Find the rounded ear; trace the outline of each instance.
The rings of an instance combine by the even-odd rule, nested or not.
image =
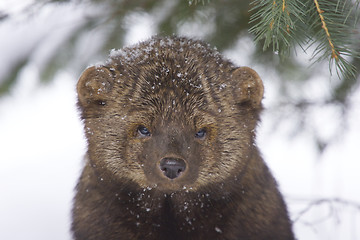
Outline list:
[[[264,92],[264,88],[263,83],[261,79],[257,73],[252,69],[248,67],[240,67],[236,68],[232,74],[233,92],[235,99],[236,103],[241,103],[248,102],[255,106],[259,106],[262,100]]]
[[[77,86],[77,90],[79,102],[82,106],[84,106],[89,103],[96,102],[101,105],[105,105],[106,103],[107,95],[111,90],[113,86],[114,80],[113,76],[109,69],[102,67],[97,67],[93,66],[93,67],[88,68],[83,72],[78,81]]]

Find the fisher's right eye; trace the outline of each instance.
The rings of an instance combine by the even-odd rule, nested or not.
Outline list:
[[[144,126],[141,125],[137,128],[137,132],[140,137],[149,137],[151,134],[151,132]]]

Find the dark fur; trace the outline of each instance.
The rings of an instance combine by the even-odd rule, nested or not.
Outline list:
[[[255,129],[262,106],[263,86],[260,78],[252,69],[244,67],[238,68],[204,43],[184,38],[156,38],[111,54],[111,58],[105,65],[89,68],[81,76],[77,88],[88,145],[86,164],[78,184],[73,213],[73,233],[76,240],[110,239],[218,239],[289,240],[294,239],[285,204],[275,181],[261,157],[255,143]],[[186,162],[186,170],[177,179],[166,178],[159,167],[159,161],[165,157],[180,158]],[[143,136],[138,131],[138,126],[145,126],[151,132],[151,136]],[[202,129],[206,129],[205,138],[196,138],[195,134]]]

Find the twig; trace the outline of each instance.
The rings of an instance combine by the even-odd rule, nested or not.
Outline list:
[[[331,205],[335,203],[338,204],[340,204],[352,207],[356,209],[360,212],[360,203],[355,202],[338,198],[333,198],[331,199],[321,199],[315,200],[311,202],[302,210],[298,213],[297,217],[294,218],[293,222],[296,222],[300,220],[302,216],[309,212],[313,207],[323,204],[330,204],[331,210],[329,216],[333,215],[333,214],[335,211],[333,206]],[[325,218],[317,221],[318,223],[323,221],[327,219],[328,217]]]
[[[317,0],[314,0],[315,5],[321,21],[322,23],[322,27],[326,33],[327,39],[331,48],[331,53],[332,51],[331,57],[338,61],[338,53],[336,51],[333,43],[328,29],[326,24],[325,19],[322,13],[324,13],[324,11],[320,9],[320,8],[319,4]]]

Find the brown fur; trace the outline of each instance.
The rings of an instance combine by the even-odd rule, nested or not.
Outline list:
[[[74,207],[72,229],[76,240],[107,239],[239,239],[294,240],[286,208],[275,181],[261,157],[255,143],[255,128],[262,108],[263,86],[261,79],[254,70],[246,67],[236,67],[217,52],[202,42],[177,37],[165,38],[156,37],[148,41],[111,53],[110,59],[105,65],[88,68],[80,77],[77,87],[79,102],[88,142],[86,165],[78,184]],[[159,167],[160,160],[166,158],[182,159],[187,166],[178,178],[168,179]],[[203,128],[206,133],[202,138],[194,135]],[[144,135],[138,126],[146,127],[150,133]]]

